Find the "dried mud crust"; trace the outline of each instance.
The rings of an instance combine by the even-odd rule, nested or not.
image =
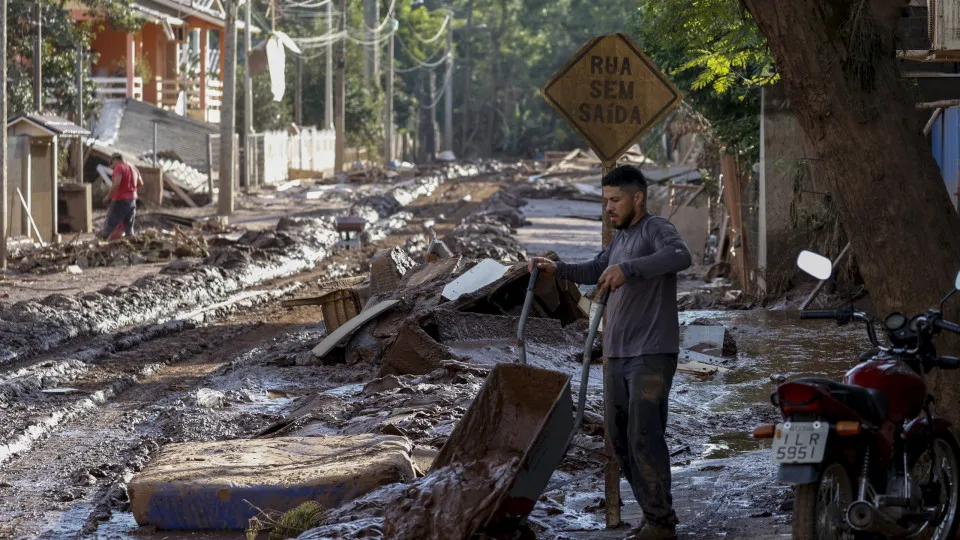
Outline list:
[[[315,261],[329,256],[337,238],[330,219],[281,219],[276,231],[246,235],[236,242],[218,239],[210,249],[210,256],[205,262],[193,265],[173,264],[157,275],[141,278],[128,287],[108,287],[97,292],[75,297],[55,294],[43,299],[0,305],[0,365],[54,348],[78,337],[114,332],[124,327],[154,321],[197,306],[212,304],[245,287],[307,270],[313,267]]]
[[[287,311],[273,304],[238,315],[218,326],[194,329],[147,343],[104,360],[71,384],[90,391],[109,378],[133,377],[149,366],[155,366],[109,399],[76,415],[55,435],[41,440],[30,450],[0,467],[0,536],[40,533],[54,525],[43,516],[56,515],[81,502],[89,504],[89,512],[76,520],[64,533],[92,532],[115,511],[128,511],[124,485],[130,474],[142,468],[160,447],[170,442],[209,441],[253,436],[276,421],[293,400],[314,390],[372,379],[373,373],[360,367],[352,371],[320,366],[308,367],[292,365],[284,360],[310,346],[326,333],[304,312],[295,323]],[[198,405],[197,391],[209,387],[224,394],[224,406],[212,409]],[[41,394],[23,398],[24,411],[44,409],[61,398]],[[283,317],[289,319],[284,323],[261,322]]]

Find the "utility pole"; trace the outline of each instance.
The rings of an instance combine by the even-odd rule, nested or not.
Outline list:
[[[336,83],[337,89],[336,96],[335,127],[336,131],[335,152],[335,173],[344,171],[345,149],[345,92],[346,88],[345,79],[345,40],[340,38],[337,45],[336,70]],[[340,34],[345,30],[346,8],[346,0],[340,0],[340,8],[341,12],[338,27]]]
[[[324,124],[324,129],[332,129],[334,126],[333,70],[333,42],[329,41],[326,47],[325,97]],[[327,35],[333,34],[333,17],[332,0],[326,3]]]
[[[470,36],[472,31],[473,11],[474,0],[469,0],[467,7],[467,13],[466,26],[460,43],[465,51],[466,62],[465,63],[465,74],[461,77],[463,80],[463,103],[461,115],[461,132],[459,152],[462,155],[466,155],[467,151],[466,147],[467,143],[468,124],[470,119],[470,96],[472,73],[472,47],[470,41]]]
[[[0,131],[0,270],[6,271],[7,267],[7,242],[8,232],[7,228],[9,220],[8,213],[8,192],[7,145],[8,141],[6,125]],[[0,59],[4,59],[0,64],[0,116],[5,124],[7,117],[7,64],[5,60],[7,56],[7,0],[0,0]]]
[[[447,65],[446,70],[445,93],[444,130],[444,150],[454,151],[453,140],[453,71],[454,67],[453,56],[453,43],[452,20],[447,24]]]
[[[77,43],[77,50],[77,120],[76,124],[83,129],[84,123],[84,114],[83,99],[84,95],[83,88],[84,54],[82,43]],[[78,135],[76,141],[76,165],[77,171],[76,175],[78,183],[83,183],[84,152],[83,139],[83,135]]]
[[[428,156],[431,160],[436,158],[439,151],[438,146],[439,146],[438,135],[439,127],[437,119],[436,78],[436,68],[430,70],[428,82],[429,100],[431,106],[428,111],[430,127],[429,131]]]
[[[296,60],[296,69],[295,76],[296,74],[295,93],[295,122],[298,127],[303,125],[302,110],[302,88],[303,66],[303,60],[302,55],[297,55]]]
[[[384,115],[384,156],[385,164],[389,166],[390,162],[394,159],[393,153],[394,145],[394,116],[393,112],[394,98],[394,88],[395,66],[394,62],[395,50],[395,35],[398,25],[396,19],[393,19],[388,44],[386,76],[386,89]]]
[[[37,0],[35,5],[36,29],[34,44],[33,72],[34,80],[34,93],[33,100],[34,110],[38,113],[42,111],[42,12],[42,7],[41,0]],[[5,116],[3,121],[6,122]]]
[[[235,129],[237,43],[237,28],[238,0],[223,0],[222,3],[226,13],[225,36],[225,53],[223,73],[223,101],[221,115],[220,148],[220,171],[218,205],[218,214],[223,217],[231,217],[234,212],[235,169],[236,163],[234,137]]]
[[[252,167],[251,136],[253,129],[253,104],[252,77],[250,71],[249,59],[252,48],[251,14],[252,6],[252,0],[246,0],[245,5],[244,20],[245,24],[244,33],[244,68],[244,124],[242,132],[242,145],[244,153],[244,165],[242,175],[242,183],[248,190],[251,186],[251,171]]]
[[[363,0],[364,8],[365,31],[364,32],[365,39],[364,50],[364,72],[366,80],[371,81],[376,81],[379,77],[379,46],[375,43],[379,36],[378,28],[379,26],[379,0]]]

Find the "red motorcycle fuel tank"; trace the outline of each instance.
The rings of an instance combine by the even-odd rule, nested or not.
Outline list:
[[[928,393],[923,378],[907,365],[898,359],[886,359],[866,362],[857,365],[846,374],[844,383],[877,390],[886,395],[888,402],[888,412],[887,419],[892,422],[897,423],[916,416],[921,412]]]

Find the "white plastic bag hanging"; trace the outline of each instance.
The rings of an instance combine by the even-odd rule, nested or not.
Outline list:
[[[266,44],[266,50],[267,60],[271,81],[271,89],[273,96],[275,102],[281,102],[284,95],[285,89],[285,48],[278,37],[275,35],[269,38]]]

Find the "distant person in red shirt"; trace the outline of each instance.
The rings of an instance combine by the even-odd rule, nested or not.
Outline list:
[[[104,199],[104,204],[109,204],[105,226],[100,237],[114,239],[125,233],[128,236],[133,236],[135,232],[134,228],[135,222],[137,191],[143,184],[142,178],[138,169],[134,166],[125,162],[120,153],[112,154],[110,164],[113,169],[111,189]],[[120,231],[114,232],[120,225],[124,226]]]

